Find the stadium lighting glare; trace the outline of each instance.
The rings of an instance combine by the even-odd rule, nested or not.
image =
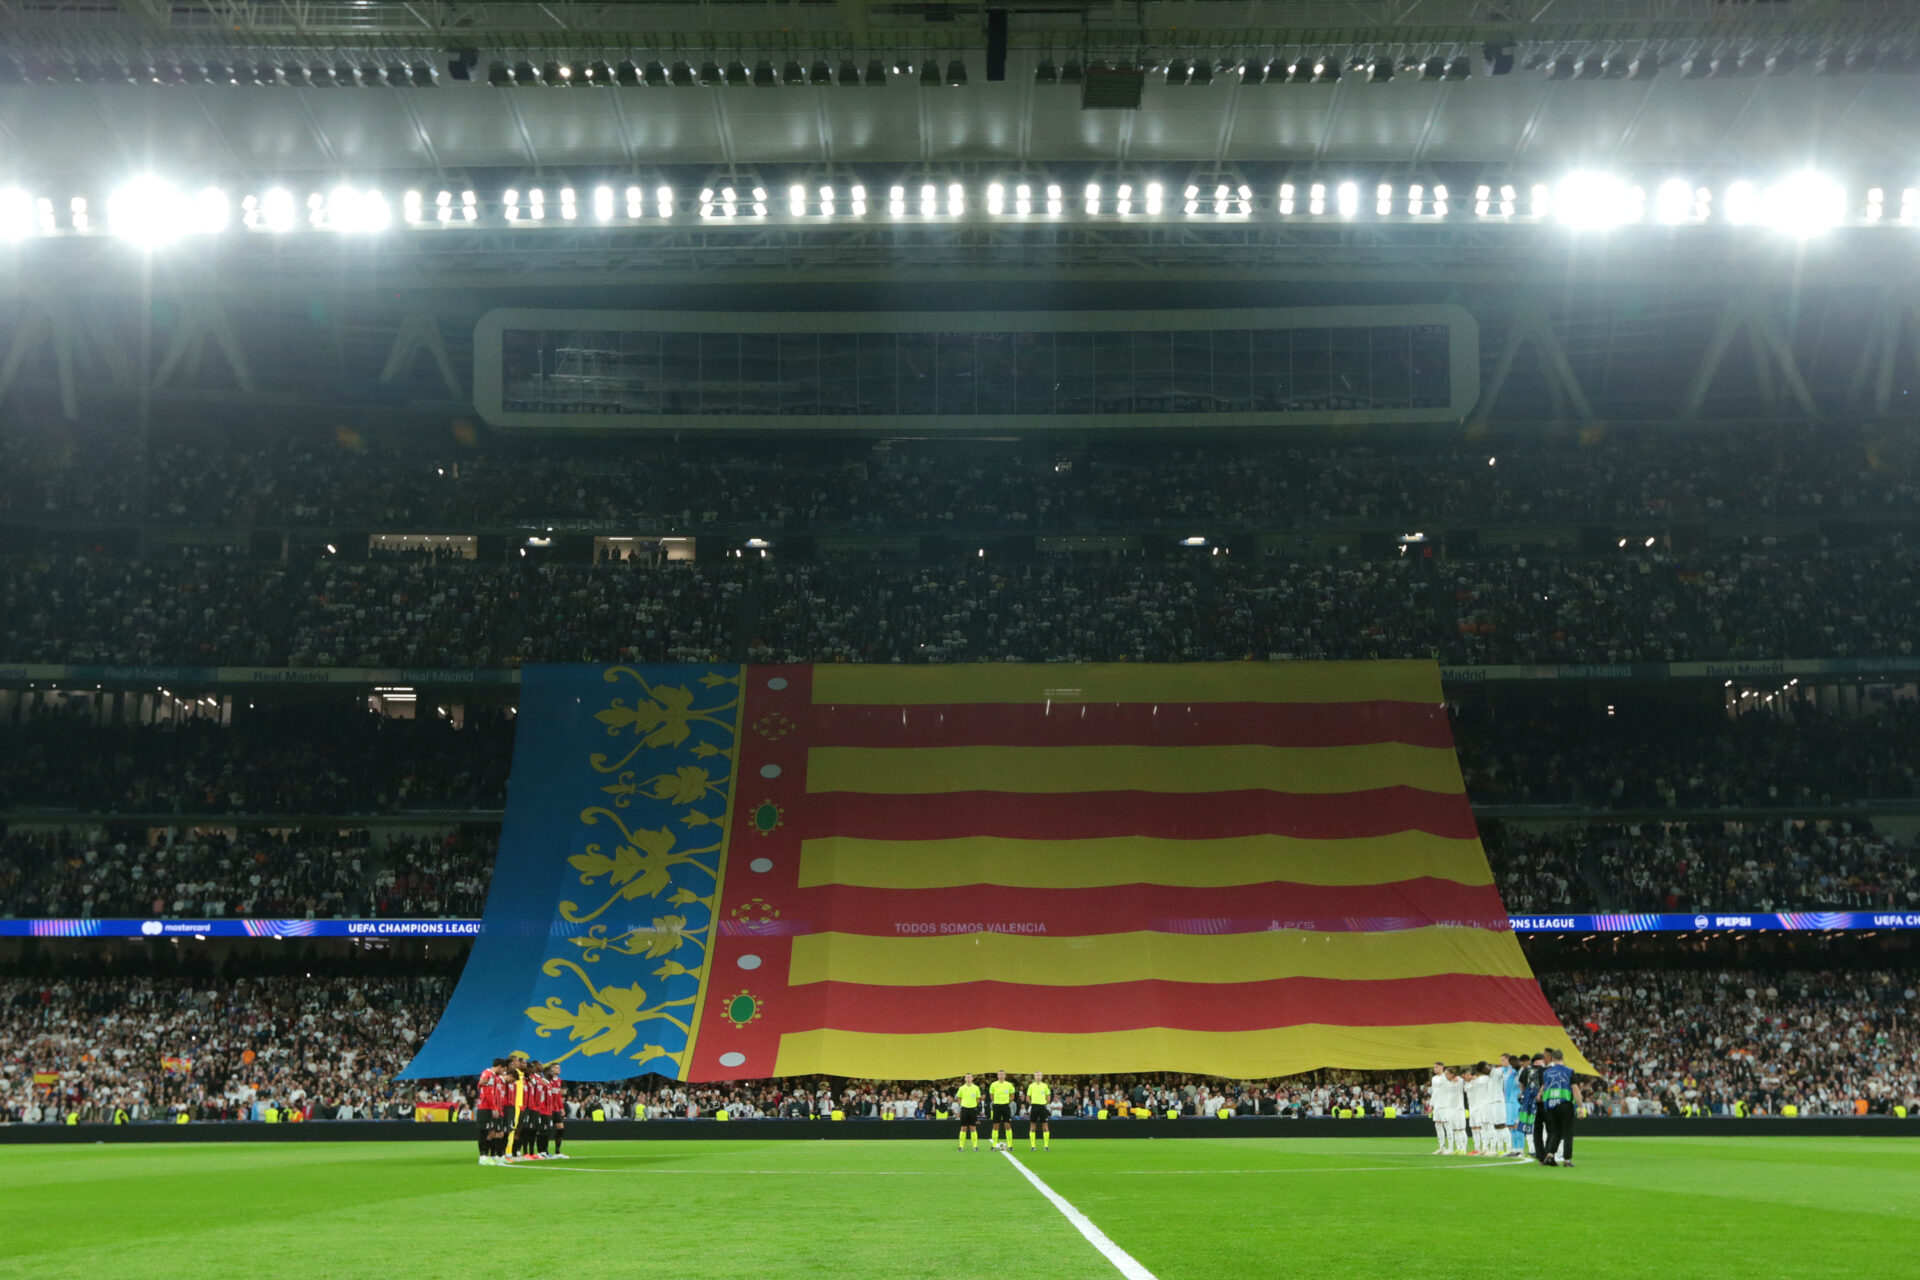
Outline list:
[[[1884,207],[1885,193],[1883,188],[1875,187],[1867,191],[1865,218],[1868,222],[1877,223],[1884,217]]]
[[[1920,217],[1920,189],[1910,187],[1903,189],[1901,198],[1900,221],[1905,222],[1911,222]]]
[[[593,209],[596,220],[603,222],[609,221],[614,217],[615,195],[613,190],[606,186],[599,186],[593,192]]]
[[[1844,189],[1831,178],[1813,171],[1804,171],[1785,178],[1768,188],[1765,198],[1765,221],[1777,231],[1803,238],[1824,234],[1844,220],[1847,210],[1847,197]]]
[[[1423,184],[1411,184],[1408,191],[1406,212],[1410,216],[1418,217],[1422,214],[1425,201],[1425,189]],[[1291,188],[1283,188],[1287,195],[1286,204],[1291,206]],[[1291,213],[1290,207],[1282,210]]]
[[[903,217],[906,211],[904,187],[896,185],[889,188],[889,199],[888,210],[890,215],[894,217]]]
[[[851,215],[857,218],[864,217],[867,212],[867,196],[865,187],[861,185],[855,185],[850,189]]]
[[[1063,195],[1062,188],[1057,184],[1049,184],[1047,188],[1047,211],[1049,215],[1057,216],[1063,212]]]
[[[465,190],[461,197],[463,221],[470,224],[476,221],[478,216],[477,195],[473,190]]]
[[[1084,189],[1084,209],[1090,215],[1096,215],[1100,214],[1101,198],[1101,189],[1099,185],[1090,183]]]
[[[172,184],[151,176],[142,176],[129,181],[109,197],[107,208],[108,227],[113,235],[147,247],[165,245],[192,230],[193,210],[191,202]]]
[[[423,197],[419,191],[410,190],[404,193],[402,205],[403,209],[403,220],[410,225],[418,225],[422,219]]]
[[[819,212],[822,217],[831,218],[835,210],[835,195],[834,188],[830,185],[819,187],[820,208]]]
[[[658,215],[664,219],[672,218],[673,210],[673,194],[671,188],[666,186],[662,186],[656,189],[656,203]]]
[[[1654,214],[1657,221],[1664,224],[1677,225],[1693,220],[1694,212],[1693,188],[1690,183],[1679,179],[1669,179],[1657,189],[1654,202]]]
[[[0,188],[0,239],[15,241],[25,238],[33,233],[35,226],[34,207],[33,200],[27,192],[17,187]]]
[[[1122,184],[1117,188],[1115,209],[1120,216],[1129,216],[1132,211],[1132,199],[1133,189],[1130,184]]]
[[[1340,183],[1337,189],[1337,207],[1340,217],[1351,218],[1357,214],[1359,201],[1359,190],[1357,184],[1350,182]]]
[[[1185,202],[1184,207],[1185,213],[1190,216],[1196,213],[1198,209],[1198,201],[1199,187],[1189,184],[1183,192]]]
[[[1735,225],[1751,225],[1760,221],[1763,215],[1762,198],[1759,190],[1752,182],[1741,180],[1729,185],[1725,193],[1726,220]]]
[[[625,189],[626,217],[630,220],[637,220],[643,218],[645,211],[644,191],[636,186],[630,186]]]
[[[561,215],[564,220],[575,220],[577,216],[577,194],[574,188],[563,188],[560,194],[561,206]]]
[[[1309,204],[1308,211],[1310,215],[1317,216],[1325,215],[1325,203],[1326,189],[1324,184],[1314,183],[1309,188]]]
[[[260,223],[268,232],[283,233],[291,231],[296,225],[298,213],[296,201],[290,192],[283,188],[276,187],[265,192],[259,202]]]
[[[1485,217],[1489,215],[1491,207],[1492,188],[1485,184],[1481,184],[1475,190],[1475,210],[1476,216]]]
[[[1612,175],[1592,172],[1576,172],[1563,180],[1554,194],[1554,212],[1561,222],[1576,229],[1600,230],[1640,221],[1643,215],[1644,190]]]
[[[231,208],[229,199],[224,192],[216,188],[208,187],[194,195],[187,230],[193,234],[213,235],[225,231],[231,223]],[[76,224],[84,214],[76,211]]]
[[[1202,536],[1190,536],[1182,539],[1181,545],[1189,547],[1202,547],[1208,545],[1208,539]]]
[[[933,184],[923,184],[920,193],[920,211],[923,216],[930,217],[937,215],[938,210],[937,190]]]
[[[88,203],[84,197],[74,197],[70,202],[69,207],[71,218],[71,225],[75,231],[84,232],[90,228],[90,220],[88,210]]]
[[[965,212],[965,194],[964,187],[958,183],[952,183],[947,187],[946,198],[946,211],[949,216],[959,216]]]
[[[1448,199],[1448,188],[1444,185],[1436,185],[1432,194],[1433,203],[1432,216],[1443,218],[1447,216],[1449,210]]]
[[[1393,189],[1391,185],[1383,183],[1377,186],[1376,193],[1376,215],[1383,217],[1391,215],[1393,204]]]
[[[1015,187],[1015,213],[1021,216],[1027,216],[1032,212],[1031,186],[1027,184],[1020,184]]]
[[[987,189],[987,210],[990,215],[999,216],[1004,212],[1005,200],[1005,189],[1003,184],[995,182],[990,184]]]
[[[804,186],[796,184],[789,187],[788,198],[789,213],[794,217],[803,217],[806,210],[806,195]]]
[[[1157,182],[1147,184],[1145,191],[1146,213],[1150,216],[1157,216],[1161,213],[1164,193],[1162,185]]]

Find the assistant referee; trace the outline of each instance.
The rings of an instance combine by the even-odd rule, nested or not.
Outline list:
[[[1016,1091],[1014,1084],[1007,1079],[1006,1071],[998,1071],[995,1080],[989,1084],[989,1098],[991,1105],[990,1121],[992,1129],[992,1141],[996,1145],[1001,1142],[1001,1130],[1004,1125],[1006,1146],[1010,1147],[1014,1136],[1012,1106]]]
[[[1579,1087],[1574,1081],[1572,1069],[1565,1065],[1562,1051],[1548,1048],[1540,1100],[1540,1121],[1545,1131],[1545,1147],[1540,1159],[1541,1164],[1572,1168],[1573,1124],[1577,1107],[1582,1100]]]
[[[964,1076],[963,1082],[955,1091],[955,1099],[959,1109],[960,1126],[959,1135],[959,1149],[965,1152],[969,1135],[971,1135],[973,1150],[978,1148],[978,1122],[981,1091],[970,1073]]]
[[[1050,1149],[1050,1108],[1051,1090],[1040,1072],[1034,1072],[1031,1081],[1025,1089],[1029,1108],[1029,1150],[1035,1149],[1035,1134],[1037,1129],[1043,1149]]]

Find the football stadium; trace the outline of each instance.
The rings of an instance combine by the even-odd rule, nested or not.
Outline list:
[[[459,1279],[493,1275],[1219,1280],[1291,1276],[1883,1277],[1909,1273],[1920,1198],[1920,373],[1920,0],[604,0],[0,0],[0,1277]]]

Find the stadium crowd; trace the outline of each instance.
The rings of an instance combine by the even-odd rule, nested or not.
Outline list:
[[[1677,556],[1637,548],[1600,558],[1369,559],[1297,560],[1253,555],[1034,560],[996,563],[974,556],[951,564],[720,562],[490,565],[418,558],[355,560],[324,554],[268,563],[206,553],[131,561],[80,555],[0,561],[0,662],[488,668],[534,661],[1177,661],[1301,658],[1437,657],[1448,664],[1705,660],[1910,655],[1920,617],[1920,551],[1895,539],[1856,549],[1760,547]]]
[[[150,725],[99,725],[77,701],[62,712],[36,715],[21,725],[0,726],[0,810],[71,810],[100,814],[366,814],[428,809],[493,809],[503,806],[512,747],[512,716],[474,711],[459,729],[433,715],[404,720],[350,708],[277,707],[255,715],[241,708],[231,727],[208,716],[192,716]]]
[[[398,1082],[394,1077],[437,1018],[452,985],[445,977],[374,976],[345,963],[336,974],[214,977],[46,976],[0,979],[0,1122],[155,1120],[255,1120],[299,1112],[302,1119],[410,1119],[415,1103],[450,1104],[463,1115],[474,1102],[471,1081]],[[1613,1115],[1753,1114],[1843,1115],[1920,1107],[1920,1035],[1913,1027],[1920,1000],[1913,976],[1879,971],[1697,972],[1662,969],[1543,975],[1543,988],[1601,1075],[1589,1101]],[[1272,1081],[1231,1081],[1165,1073],[1053,1078],[1057,1115],[1308,1116],[1422,1114],[1426,1080],[1411,1072],[1322,1072]],[[951,1081],[891,1082],[818,1078],[690,1086],[648,1077],[616,1084],[572,1085],[566,1112],[579,1119],[730,1117],[913,1119],[952,1113]]]
[[[1595,823],[1529,832],[1498,824],[1484,824],[1482,835],[1506,908],[1513,913],[1548,913],[1582,909],[1633,912],[1920,911],[1920,850],[1875,831],[1869,822],[1855,819],[1835,822],[1778,822]]]
[[[1891,702],[1864,714],[1823,713],[1805,702],[1787,700],[1785,715],[1765,708],[1730,719],[1721,708],[1625,707],[1621,715],[1587,706],[1564,714],[1515,718],[1494,714],[1491,704],[1461,702],[1454,723],[1456,745],[1468,790],[1477,803],[1488,805],[1574,805],[1590,809],[1703,809],[1733,806],[1816,806],[1865,800],[1910,799],[1920,794],[1920,702]]]
[[[416,1092],[393,1081],[437,1017],[453,986],[445,977],[366,976],[350,966],[335,974],[174,978],[86,977],[0,979],[0,1120],[58,1123],[71,1114],[81,1123],[174,1121],[183,1113],[196,1120],[253,1120],[297,1110],[310,1119],[412,1119]]]
[[[0,918],[475,918],[483,911],[498,839],[492,829],[462,829],[445,836],[389,834],[378,846],[367,831],[167,828],[153,831],[71,826],[0,833]]]
[[[624,532],[958,530],[1079,531],[1174,528],[1197,520],[1275,531],[1365,528],[1387,522],[1493,525],[1556,522],[1913,512],[1916,500],[1911,446],[1904,438],[1832,431],[1781,430],[1760,449],[1748,435],[1591,434],[1568,442],[1220,449],[1101,447],[1064,454],[1044,448],[813,445],[765,447],[754,452],[628,444],[370,440],[351,429],[260,444],[253,424],[231,441],[214,433],[161,438],[142,456],[119,434],[43,432],[0,435],[0,518],[166,524],[435,530],[563,522]]]
[[[1910,973],[1853,970],[1836,972],[1673,971],[1664,969],[1542,975],[1542,986],[1553,1006],[1602,1076],[1604,1105],[1615,1114],[1726,1114],[1738,1108],[1778,1115],[1791,1105],[1799,1115],[1850,1115],[1920,1104],[1920,1033],[1914,1022],[1920,1011],[1920,980]]]

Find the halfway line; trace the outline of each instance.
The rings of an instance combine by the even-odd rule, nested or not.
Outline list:
[[[1152,1273],[1118,1246],[1085,1216],[1067,1201],[1056,1193],[1007,1150],[1002,1153],[1011,1164],[1103,1255],[1129,1280],[1156,1280]]]

